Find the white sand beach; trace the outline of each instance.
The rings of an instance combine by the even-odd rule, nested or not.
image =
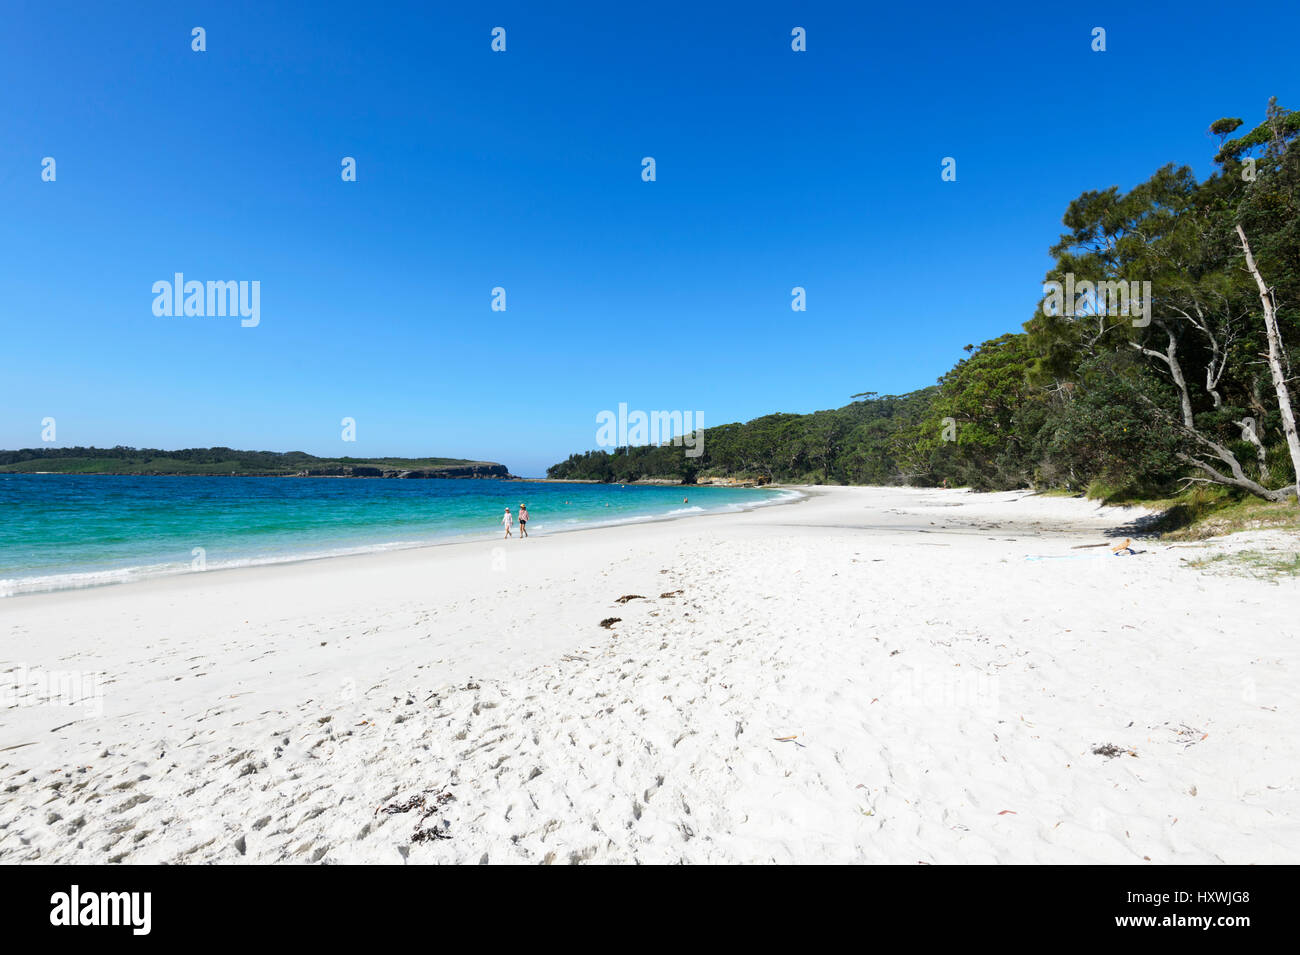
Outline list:
[[[533,514],[534,536],[228,571],[0,601],[0,675],[71,672],[103,694],[92,706],[24,700],[0,710],[0,862],[607,863],[613,862],[1116,863],[1300,863],[1300,733],[1296,733],[1300,591],[1295,584],[1200,572],[1186,560],[1240,543],[1178,544],[1139,539],[1135,557],[1075,546],[1128,537],[1119,527],[1142,514],[1065,497],[891,488],[824,488],[795,505],[547,536],[547,514]]]

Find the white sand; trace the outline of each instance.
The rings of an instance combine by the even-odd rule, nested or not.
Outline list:
[[[537,536],[192,576],[0,601],[0,686],[20,668],[102,676],[102,715],[91,707],[27,703],[0,709],[0,861],[95,862],[1025,862],[1300,862],[1300,739],[1296,719],[1300,592],[1294,580],[1277,583],[1194,571],[1184,561],[1223,546],[1139,542],[1135,558],[1075,548],[1138,516],[1068,498],[903,489],[824,489],[806,502],[750,512],[546,536],[546,515],[536,513]],[[433,815],[375,812],[423,793]],[[450,837],[414,842],[417,825]],[[1113,759],[1090,752],[1101,743],[1120,747]]]

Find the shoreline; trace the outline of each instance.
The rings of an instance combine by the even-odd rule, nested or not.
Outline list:
[[[369,556],[479,543],[489,540],[483,537],[452,534],[443,539],[416,541],[384,541],[344,548],[343,552],[331,551],[260,558],[241,558],[232,563],[209,566],[195,571],[184,563],[135,565],[116,569],[0,579],[0,608],[15,599],[67,593],[190,577],[196,575],[316,563],[322,561],[362,558]],[[529,536],[548,537],[582,531],[656,523],[743,512],[759,508],[798,503],[808,495],[808,491],[793,487],[768,486],[763,489],[788,491],[799,496],[765,500],[745,505],[724,505],[694,513],[651,515],[637,515],[565,526]],[[71,581],[63,585],[45,586],[36,589],[16,589],[25,581],[65,580]],[[124,574],[124,579],[93,579],[114,574]],[[493,536],[490,541],[502,541],[501,537]]]

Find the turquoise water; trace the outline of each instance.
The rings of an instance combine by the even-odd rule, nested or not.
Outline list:
[[[502,537],[501,516],[508,505],[517,519],[518,504],[527,503],[530,512],[529,533],[540,536],[586,526],[748,508],[788,498],[792,492],[761,489],[600,485],[484,480],[319,479],[236,477],[157,477],[0,474],[0,596],[109,583],[189,571],[200,565],[212,569],[371,551],[455,540]]]

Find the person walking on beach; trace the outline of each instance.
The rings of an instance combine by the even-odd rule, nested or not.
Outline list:
[[[519,506],[519,515],[520,539],[524,538],[528,536],[526,526],[528,519],[528,513],[526,504],[522,503]]]
[[[511,534],[512,522],[512,516],[509,507],[506,506],[502,522],[505,529],[504,537],[509,538],[513,535]]]

